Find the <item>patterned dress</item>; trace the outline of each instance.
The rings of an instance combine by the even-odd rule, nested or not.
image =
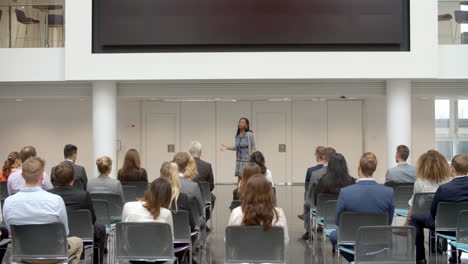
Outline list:
[[[248,131],[250,132],[246,132],[243,136],[238,135],[235,137],[236,143],[237,144],[233,147],[229,147],[229,150],[236,151],[236,161],[235,176],[238,177],[242,176],[242,173],[244,168],[249,161],[253,149],[256,145],[254,137],[252,132]]]

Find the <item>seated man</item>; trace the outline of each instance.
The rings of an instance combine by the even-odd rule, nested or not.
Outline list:
[[[71,163],[74,169],[74,177],[75,181],[74,186],[86,190],[87,186],[88,178],[84,167],[76,164],[77,156],[77,147],[73,145],[69,144],[67,144],[64,148],[64,155],[65,161]],[[51,181],[54,185],[56,184],[55,179],[55,171],[56,167],[51,168],[51,176],[50,174]]]
[[[451,182],[439,186],[433,199],[430,213],[415,213],[410,217],[411,225],[416,227],[416,257],[417,263],[427,263],[425,258],[424,235],[424,228],[435,229],[435,218],[437,211],[438,202],[457,202],[468,201],[468,156],[462,155],[456,155],[452,160],[451,166],[452,174],[454,177]],[[450,261],[456,264],[456,260],[453,255]],[[453,233],[447,235],[455,235],[454,231]]]
[[[356,184],[346,187],[341,189],[337,203],[336,212],[337,210],[336,224],[339,225],[339,217],[342,212],[353,212],[376,213],[380,213],[387,212],[389,216],[389,224],[392,223],[394,211],[394,198],[393,189],[377,183],[372,177],[377,167],[377,161],[376,156],[372,153],[368,152],[363,154],[360,160],[358,170],[359,178]],[[330,235],[330,240],[334,247],[334,249],[337,243],[337,234],[334,230]],[[354,255],[342,252],[340,253],[350,262],[354,261]]]
[[[410,153],[410,151],[408,147],[404,145],[398,145],[395,158],[397,163],[397,166],[387,170],[386,177],[385,181],[393,183],[414,183],[416,180],[416,168],[406,162],[408,158]]]
[[[103,258],[106,239],[106,230],[104,225],[99,224],[95,224],[96,217],[90,194],[86,191],[73,187],[75,180],[74,178],[75,168],[71,162],[64,161],[54,168],[55,176],[55,187],[49,192],[60,196],[64,200],[67,211],[83,209],[90,211],[92,218],[92,222],[94,226],[94,241],[96,246],[99,250],[99,256],[97,251],[95,251],[94,258],[94,263],[103,263]]]
[[[41,187],[43,179],[44,169],[45,162],[41,158],[35,157],[31,157],[22,164],[22,176],[25,181],[25,186],[16,194],[8,197],[5,201],[3,213],[5,224],[9,230],[11,225],[31,225],[38,224],[61,223],[64,225],[67,235],[69,231],[66,208],[63,200],[60,196],[44,191]],[[81,239],[76,237],[68,237],[69,256],[77,256],[70,264],[77,264],[83,250],[83,244]],[[54,263],[53,260],[47,263]],[[40,243],[40,237],[37,242]]]

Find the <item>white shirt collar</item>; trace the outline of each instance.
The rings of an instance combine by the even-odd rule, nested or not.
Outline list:
[[[362,181],[375,181],[375,179],[371,178],[361,178],[357,180],[357,182]]]
[[[69,159],[65,159],[65,161],[69,162],[74,163],[74,161]]]
[[[457,178],[468,177],[468,175],[463,175],[465,176],[458,176],[454,177],[454,179]]]

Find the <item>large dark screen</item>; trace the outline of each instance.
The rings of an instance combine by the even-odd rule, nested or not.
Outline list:
[[[408,0],[93,0],[93,51],[97,52],[196,51],[220,51],[297,50],[370,50],[409,51],[409,19]]]

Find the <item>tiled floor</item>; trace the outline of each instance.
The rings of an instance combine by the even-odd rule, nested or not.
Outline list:
[[[332,248],[328,240],[323,241],[319,238],[316,252],[314,244],[310,244],[300,239],[304,231],[303,226],[303,222],[295,216],[302,211],[303,203],[303,186],[278,186],[277,193],[278,206],[283,209],[287,217],[290,240],[288,251],[288,263],[324,263],[337,263],[337,258],[332,255]],[[236,187],[233,185],[217,185],[214,192],[217,198],[214,212],[213,227],[210,236],[208,259],[208,263],[224,263],[224,230],[227,225],[230,213],[229,206],[232,199],[232,190]],[[445,256],[441,256],[438,263],[443,263]],[[430,263],[435,263],[435,258],[432,256]],[[468,263],[467,259],[462,263]],[[342,263],[347,263],[343,259]],[[317,242],[316,238],[313,243]]]

